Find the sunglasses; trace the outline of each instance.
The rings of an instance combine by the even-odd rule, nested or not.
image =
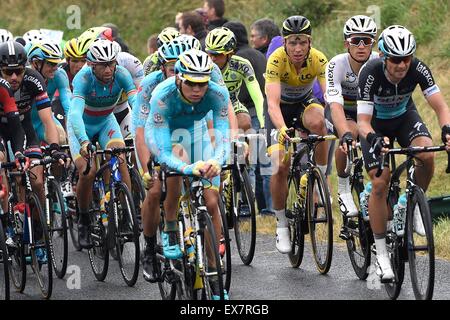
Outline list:
[[[25,68],[5,68],[0,71],[8,76],[12,76],[14,74],[18,75],[18,76],[23,74],[25,72]]]
[[[348,41],[350,45],[355,46],[360,46],[361,42],[363,43],[363,46],[372,46],[375,41],[373,38],[369,37],[351,37],[346,40]]]
[[[208,84],[208,82],[194,82],[187,80],[186,81],[185,79],[184,84],[190,87],[194,87],[199,86],[197,87],[203,88],[207,86]]]
[[[408,56],[402,57],[389,57],[388,59],[391,63],[396,64],[401,64],[399,63],[404,62],[406,64],[410,63],[412,59],[412,55]]]
[[[114,69],[116,66],[117,65],[117,61],[112,61],[108,62],[104,62],[98,63],[95,64],[96,68],[97,68],[101,70],[105,70],[107,68],[105,67],[110,67],[110,69]]]

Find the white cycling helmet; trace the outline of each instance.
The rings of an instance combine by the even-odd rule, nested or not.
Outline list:
[[[185,43],[188,47],[189,49],[193,49],[202,50],[202,47],[200,41],[192,35],[183,34],[176,38],[176,39],[180,41]]]
[[[113,45],[118,54],[123,51],[122,50],[122,49],[119,43],[115,41],[113,41]]]
[[[89,48],[87,55],[87,60],[91,62],[96,63],[110,62],[116,60],[118,53],[112,41],[106,40],[95,40]]]
[[[5,29],[0,29],[0,43],[6,42],[12,40],[13,40],[13,36],[11,32]]]
[[[400,25],[394,25],[385,29],[380,36],[378,42],[378,46],[380,51],[387,57],[403,57],[411,55],[415,53],[416,49],[416,43],[415,39],[413,35],[409,30],[404,27]]]
[[[368,16],[362,15],[356,15],[347,20],[345,24],[343,29],[344,39],[346,39],[354,34],[366,34],[373,38],[375,38],[377,34],[377,26],[374,20]]]
[[[175,65],[175,72],[180,79],[198,83],[210,81],[211,73],[213,67],[213,63],[211,59],[207,53],[196,49],[192,49],[183,53],[179,56],[178,60]]]
[[[24,34],[23,37],[27,44],[29,43],[33,43],[42,41],[43,39],[43,35],[40,30],[30,30]]]

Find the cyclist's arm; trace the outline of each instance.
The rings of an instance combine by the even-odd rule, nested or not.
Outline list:
[[[149,150],[146,144],[145,143],[145,134],[144,127],[137,127],[135,133],[135,142],[136,152],[139,159],[139,163],[141,163],[141,165],[143,172],[141,173],[145,173],[149,171],[146,165],[147,164],[149,160],[151,155]]]
[[[253,68],[249,62],[248,67],[248,72],[245,73],[244,81],[246,85],[248,91],[254,103],[257,116],[261,128],[264,128],[264,114],[263,110],[264,98],[260,87],[254,72]]]
[[[317,77],[317,81],[319,82],[322,93],[325,93],[327,88],[326,77],[326,69],[328,64],[328,60],[326,57],[323,53],[319,51],[318,54],[318,64],[319,64]]]
[[[72,95],[70,88],[69,80],[67,75],[64,69],[60,68],[58,72],[55,75],[55,81],[57,81],[57,86],[59,93],[59,98],[62,106],[64,110],[65,115],[67,115],[69,111]]]
[[[135,143],[136,151],[139,161],[142,165],[142,168],[144,173],[148,171],[146,164],[150,158],[150,153],[148,148],[145,142],[145,133],[144,129],[146,121],[148,118],[150,107],[149,100],[151,96],[151,91],[147,93],[147,86],[143,84],[144,87],[141,87],[136,96],[137,103],[136,101],[137,108],[132,108],[132,124],[135,135]]]
[[[227,94],[225,99],[220,99],[215,105],[213,111],[213,120],[215,131],[215,137],[214,160],[216,161],[221,165],[223,165],[229,157],[230,153],[230,139],[229,130],[228,113],[229,107],[226,102],[230,99]],[[228,93],[228,91],[224,89],[224,93]]]
[[[441,92],[438,92],[426,98],[429,104],[437,114],[440,126],[441,127],[447,124],[450,124],[450,113],[448,105],[447,105]]]
[[[0,79],[0,105],[2,105],[6,116],[8,120],[8,127],[10,128],[11,136],[12,147],[14,153],[19,152],[23,152],[23,148],[25,137],[25,133],[22,127],[20,120],[19,112],[14,98],[14,95],[9,85],[6,81]]]
[[[77,95],[76,90],[74,85],[74,97],[73,97],[67,120],[72,127],[75,136],[81,145],[85,141],[89,141],[86,131],[85,124],[84,125],[83,115],[85,107],[85,97]]]
[[[286,126],[282,115],[280,106],[281,98],[281,87],[280,83],[272,82],[274,83],[266,83],[265,88],[268,106],[268,113],[273,124],[278,130],[285,126]]]
[[[59,135],[54,121],[52,116],[53,114],[51,108],[46,108],[38,111],[38,114],[44,126],[45,130],[45,136],[48,144],[50,144],[54,143],[59,144]]]

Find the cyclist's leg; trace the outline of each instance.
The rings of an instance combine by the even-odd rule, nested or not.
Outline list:
[[[126,100],[123,104],[117,105],[115,109],[114,110],[114,115],[120,127],[121,131],[123,137],[126,138],[131,134],[131,110],[129,106],[127,101]]]

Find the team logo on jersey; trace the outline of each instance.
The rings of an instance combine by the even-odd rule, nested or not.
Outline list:
[[[155,113],[153,117],[154,122],[155,124],[159,124],[163,123],[163,119],[161,115],[162,114],[156,113]]]
[[[346,82],[351,83],[355,82],[357,79],[355,74],[353,73],[347,73],[346,76]]]
[[[228,116],[228,107],[223,107],[221,110],[221,114],[220,112],[221,117],[225,118],[226,117]]]
[[[108,133],[108,136],[111,140],[113,135],[114,135],[115,131],[116,130],[111,129]]]
[[[336,89],[331,89],[327,90],[327,95],[329,96],[333,96],[338,95],[339,91]]]

